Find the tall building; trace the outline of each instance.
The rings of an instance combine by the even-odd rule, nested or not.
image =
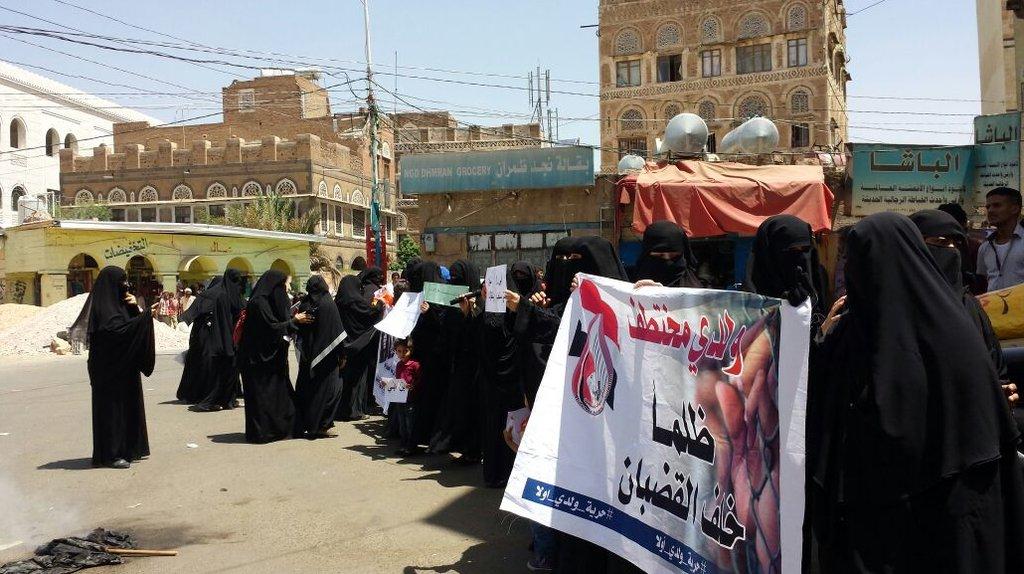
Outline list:
[[[394,254],[395,228],[400,226],[396,206],[391,131],[385,128],[379,133],[382,141],[376,158],[371,159],[366,110],[349,113],[332,113],[327,90],[319,84],[316,72],[270,72],[252,80],[236,81],[222,90],[223,122],[155,127],[146,121],[115,124],[113,145],[94,146],[91,155],[80,155],[76,149],[60,150],[62,202],[67,205],[99,203],[109,206],[115,221],[190,223],[208,221],[224,216],[228,206],[254,202],[254,198],[273,193],[293,199],[300,214],[319,208],[321,218],[316,232],[328,238],[320,247],[341,268],[350,268],[354,259],[364,254],[372,185],[372,161],[378,162],[381,215],[390,252]]]
[[[995,114],[1018,110],[1024,77],[1024,54],[1018,54],[1018,50],[1024,49],[1024,38],[1018,43],[1015,38],[1024,33],[1024,25],[1020,19],[1024,14],[1024,4],[1019,0],[976,0],[977,23],[980,66],[981,107],[983,114]]]
[[[59,149],[112,143],[113,124],[117,122],[158,121],[95,96],[0,60],[0,227],[19,224],[18,207],[20,198],[41,198],[37,205],[48,206],[59,196]]]
[[[711,132],[707,148],[712,151],[728,131],[749,117],[762,116],[775,120],[780,129],[780,150],[808,150],[814,147],[834,148],[847,141],[846,86],[850,78],[845,43],[846,14],[843,0],[692,0],[600,0],[599,22],[602,172],[614,172],[619,158],[627,153],[651,156],[669,118],[681,112],[697,113],[707,121]]]

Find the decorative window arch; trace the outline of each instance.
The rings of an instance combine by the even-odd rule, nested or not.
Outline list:
[[[360,205],[364,205],[365,201],[363,193],[357,189],[352,192],[350,199],[350,202]]]
[[[77,138],[71,133],[67,133],[64,139],[64,149],[70,149],[76,153],[78,153],[79,148]]]
[[[701,41],[705,44],[717,43],[722,41],[722,26],[717,17],[709,16],[702,21],[701,28]]]
[[[792,31],[802,30],[808,27],[808,15],[807,8],[802,4],[797,4],[790,7],[787,13],[786,22],[787,30]]]
[[[619,32],[615,39],[614,52],[617,55],[627,55],[640,53],[642,49],[642,45],[639,32],[635,29],[629,28]]]
[[[644,126],[644,116],[641,110],[635,108],[631,108],[623,112],[620,116],[619,122],[620,124],[620,130],[627,131],[638,130],[642,130]]]
[[[276,184],[275,188],[275,192],[279,195],[295,195],[297,192],[297,188],[295,184],[292,180],[286,178],[281,180]]]
[[[262,195],[263,188],[261,184],[255,181],[249,181],[243,186],[242,191],[242,197],[257,197]]]
[[[219,182],[215,182],[208,187],[206,193],[206,199],[218,199],[227,197],[227,190],[225,186]]]
[[[127,203],[127,198],[126,194],[124,190],[120,188],[112,188],[108,194],[108,203]]]
[[[709,100],[703,100],[698,107],[698,115],[707,122],[708,121],[713,121],[716,116],[716,108],[715,103]]]
[[[664,48],[678,45],[681,43],[682,37],[680,27],[674,23],[668,23],[659,28],[656,35],[656,44],[657,48]]]
[[[771,35],[771,27],[766,17],[760,13],[754,12],[746,15],[741,18],[737,27],[737,35],[739,39],[756,38]]]
[[[337,200],[343,200],[343,192],[340,184],[335,184],[333,191],[333,198]]]
[[[56,129],[51,128],[46,132],[45,148],[47,157],[57,155],[60,144],[60,140],[59,135]]]
[[[328,197],[328,186],[325,180],[321,180],[318,185],[318,190],[317,195],[323,197]]]
[[[18,200],[22,197],[26,196],[26,191],[24,187],[20,185],[16,185],[12,188],[11,199],[11,211],[17,211],[18,207]]]
[[[138,201],[141,203],[155,202],[159,201],[158,191],[152,186],[147,186],[139,191],[138,197]]]
[[[810,95],[809,91],[803,88],[799,88],[792,93],[790,97],[790,110],[792,114],[805,114],[810,112]]]
[[[91,191],[87,189],[81,189],[75,193],[75,205],[85,205],[90,204],[94,202],[94,197]]]
[[[381,145],[379,149],[379,155],[384,158],[388,159],[392,159],[392,151],[391,147],[389,143],[385,141]]]
[[[179,184],[173,189],[172,194],[172,201],[185,201],[193,199],[193,194],[192,189],[188,186],[184,184]]]
[[[681,106],[674,102],[667,104],[664,110],[664,115],[665,119],[670,120],[681,113]]]
[[[770,114],[770,105],[764,97],[758,94],[752,94],[741,99],[737,107],[737,118],[744,120],[754,117],[768,117]]]

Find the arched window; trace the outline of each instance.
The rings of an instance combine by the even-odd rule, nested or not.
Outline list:
[[[738,27],[738,39],[754,38],[771,35],[771,28],[766,18],[762,15],[758,13],[752,13],[743,17],[740,21]]]
[[[790,31],[802,30],[807,28],[807,11],[806,7],[798,3],[790,8],[787,14],[787,29]]]
[[[18,202],[20,198],[26,195],[25,189],[21,186],[16,186],[12,188],[11,201],[11,211],[17,211],[18,207]]]
[[[218,182],[215,182],[208,187],[206,193],[206,199],[212,199],[227,198],[227,190],[225,186]]]
[[[702,43],[707,44],[721,42],[722,40],[721,25],[718,19],[714,17],[708,17],[701,23],[701,39]]]
[[[756,95],[752,95],[742,99],[737,109],[737,117],[744,120],[754,117],[766,117],[770,115],[770,107],[768,103],[762,96]]]
[[[796,114],[804,114],[810,112],[810,96],[809,92],[803,89],[799,89],[792,93],[790,100],[791,113]]]
[[[337,200],[342,200],[343,198],[343,194],[341,186],[339,184],[335,184],[335,185],[333,189],[333,198]]]
[[[620,32],[616,38],[615,43],[615,54],[620,55],[636,54],[640,52],[642,47],[640,36],[636,30],[632,29],[627,29]]]
[[[9,132],[9,140],[11,148],[23,148],[26,144],[26,127],[24,122],[19,118],[15,118],[11,120]]]
[[[659,28],[656,35],[656,44],[658,48],[662,48],[675,46],[681,43],[681,32],[679,26],[673,23],[669,23]]]
[[[364,205],[365,201],[364,196],[361,191],[357,189],[352,192],[350,200],[353,204]]]
[[[172,194],[172,201],[184,201],[193,199],[193,194],[191,188],[184,184],[179,184],[173,189]]]
[[[64,148],[73,150],[76,154],[78,151],[78,142],[76,137],[71,133],[67,133],[64,139]]]
[[[843,85],[845,74],[845,56],[842,51],[836,51],[833,60],[833,70],[835,81],[838,85]]]
[[[75,205],[86,205],[90,204],[94,202],[94,198],[92,193],[87,189],[82,189],[75,193]]]
[[[151,186],[147,186],[139,191],[138,197],[138,201],[142,203],[156,202],[160,200],[156,189]]]
[[[46,144],[45,142],[46,155],[51,157],[57,154],[57,151],[60,145],[60,140],[58,132],[52,128],[46,132]]]
[[[675,103],[670,103],[665,107],[664,111],[664,115],[665,119],[670,120],[681,113],[681,109],[679,105]]]
[[[242,197],[257,197],[262,195],[262,187],[260,183],[253,181],[251,181],[246,183],[243,187],[242,192]]]
[[[322,197],[328,197],[328,187],[327,183],[322,179],[318,185],[318,195]]]
[[[715,119],[716,111],[715,105],[712,101],[706,100],[699,104],[698,109],[698,115],[706,121],[712,121]]]
[[[108,197],[108,203],[127,203],[127,198],[125,192],[119,188],[114,188],[109,192]]]
[[[275,192],[279,195],[292,195],[296,194],[297,190],[295,183],[289,179],[283,179],[279,181],[275,187]]]
[[[620,119],[620,130],[626,131],[643,129],[644,125],[644,117],[642,112],[637,109],[629,109],[621,114]]]

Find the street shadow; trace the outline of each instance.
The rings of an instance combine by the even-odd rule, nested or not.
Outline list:
[[[93,469],[92,463],[92,459],[87,457],[88,458],[80,458],[61,460],[48,463],[38,466],[36,470],[84,470]]]
[[[164,401],[157,404],[161,405],[185,405],[189,404],[184,401],[176,399],[172,400]]]
[[[384,443],[376,445],[353,445],[342,447],[346,450],[352,451],[367,457],[372,461],[380,461],[399,457],[394,453],[398,446],[391,446]]]
[[[207,435],[211,442],[219,444],[248,444],[245,438],[245,434],[242,432],[234,432],[230,433]]]

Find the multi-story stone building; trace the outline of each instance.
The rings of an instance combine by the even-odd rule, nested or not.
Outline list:
[[[59,194],[59,168],[58,153],[61,148],[91,147],[103,143],[112,144],[112,127],[115,122],[156,121],[142,114],[5,62],[0,62],[0,227],[19,224],[18,209],[20,199],[42,198],[38,206],[48,207]]]
[[[147,122],[115,123],[113,146],[101,145],[93,148],[91,156],[80,156],[74,148],[60,151],[61,193],[65,204],[101,203],[110,206],[114,221],[173,222],[217,221],[231,204],[242,204],[271,193],[294,198],[300,214],[319,207],[321,219],[316,232],[328,238],[320,247],[341,268],[348,268],[356,257],[364,255],[372,185],[370,146],[365,109],[351,114],[331,112],[327,89],[319,85],[315,73],[278,73],[244,81],[236,81],[222,90],[223,122],[155,127]],[[382,193],[379,198],[389,251],[394,252],[395,229],[401,225],[396,207],[391,130],[380,130],[381,145],[376,159]]]
[[[695,112],[707,121],[711,132],[707,148],[712,152],[725,134],[744,120],[754,116],[770,117],[780,127],[780,150],[807,150],[813,147],[835,148],[847,140],[846,85],[849,80],[845,42],[845,8],[842,0],[692,0],[601,0],[599,20],[602,172],[614,172],[619,157],[629,152],[651,157],[656,151],[655,144],[669,119],[680,112]]]
[[[976,0],[982,114],[997,114],[1019,109],[1018,103],[1024,83],[1024,38],[1019,43],[1016,39],[1024,34],[1024,3],[1019,0]]]

